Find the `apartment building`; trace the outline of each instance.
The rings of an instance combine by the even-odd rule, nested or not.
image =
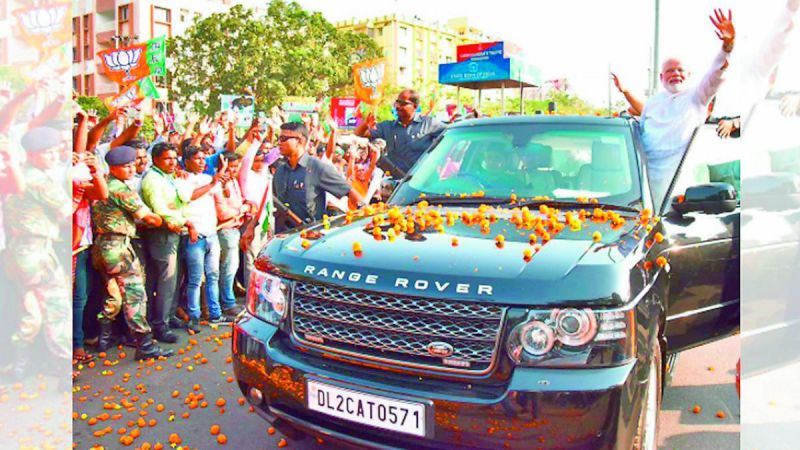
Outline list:
[[[73,87],[79,94],[103,98],[117,94],[119,87],[104,75],[99,60],[95,55],[100,51],[134,43],[144,42],[154,37],[165,36],[170,37],[179,35],[192,25],[195,18],[203,17],[216,12],[222,12],[235,5],[240,4],[258,11],[267,8],[263,3],[257,0],[73,0],[72,21],[72,61]],[[154,79],[161,98],[158,102],[166,102],[169,97],[166,88],[166,79]],[[153,105],[144,105],[148,108]]]
[[[478,29],[469,25],[467,18],[454,18],[445,23],[427,22],[418,17],[408,17],[396,14],[369,19],[341,21],[335,24],[338,29],[366,34],[375,40],[383,50],[387,63],[386,68],[387,80],[397,86],[412,86],[418,89],[429,89],[438,83],[438,64],[452,62],[456,60],[456,46],[494,40]]]

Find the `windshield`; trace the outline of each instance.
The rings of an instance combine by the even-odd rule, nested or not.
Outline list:
[[[404,204],[413,201],[423,193],[427,196],[455,196],[475,194],[486,197],[509,198],[513,192],[518,198],[548,197],[556,200],[573,201],[582,197],[595,198],[604,203],[629,206],[641,203],[641,193],[636,158],[629,128],[621,126],[549,123],[545,124],[497,124],[452,128],[446,131],[440,142],[415,166],[410,178],[398,188],[391,203]]]

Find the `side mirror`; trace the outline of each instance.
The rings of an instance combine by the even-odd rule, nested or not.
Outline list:
[[[684,196],[673,198],[672,204],[672,208],[680,214],[685,214],[691,212],[700,212],[708,214],[720,214],[734,211],[737,207],[736,192],[733,186],[727,183],[716,182],[688,187]]]

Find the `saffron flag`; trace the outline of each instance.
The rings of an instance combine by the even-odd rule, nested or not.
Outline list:
[[[117,109],[135,105],[142,101],[145,97],[138,83],[134,83],[123,89],[120,93],[115,96],[106,98],[104,101],[110,112]]]
[[[353,73],[355,85],[355,96],[363,102],[373,105],[377,105],[382,100],[385,86],[385,60],[381,58],[379,59],[365,61],[358,63],[353,66]]]
[[[105,50],[98,53],[107,76],[113,81],[122,86],[127,86],[151,74],[150,68],[147,63],[147,44],[139,44],[131,46],[115,49]]]

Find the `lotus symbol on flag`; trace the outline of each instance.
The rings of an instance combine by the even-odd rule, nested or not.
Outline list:
[[[370,67],[359,68],[359,75],[362,85],[367,88],[372,88],[372,98],[375,98],[379,96],[378,87],[382,84],[384,76],[384,63],[380,63]]]
[[[58,4],[60,5],[47,6],[26,11],[19,14],[19,18],[27,32],[32,35],[37,34],[45,35],[54,33],[64,27],[64,18],[68,8],[67,4]]]
[[[104,61],[108,68],[112,71],[125,71],[126,76],[122,81],[128,81],[135,78],[130,76],[130,71],[139,66],[142,52],[142,48],[129,48],[115,51],[103,55]]]

